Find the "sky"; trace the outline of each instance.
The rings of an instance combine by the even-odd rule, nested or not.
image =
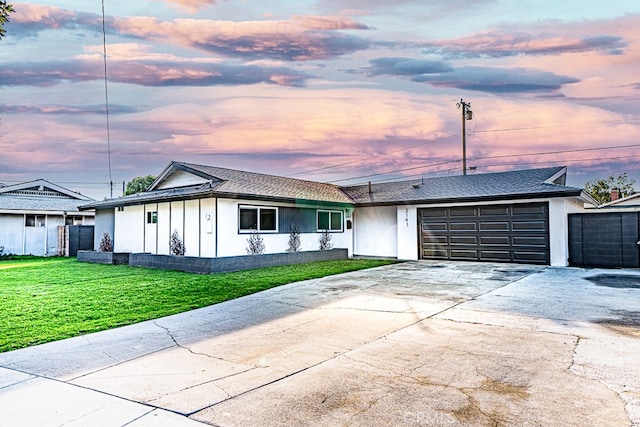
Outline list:
[[[157,175],[172,161],[183,161],[345,185],[462,174],[462,100],[473,111],[472,120],[465,121],[468,174],[567,165],[567,184],[582,187],[589,180],[625,173],[640,186],[640,2],[625,0],[474,0],[273,0],[104,0],[104,34],[101,0],[63,1],[15,2],[6,37],[0,41],[0,183],[10,184],[43,178],[96,199],[121,196],[123,184],[136,176]]]

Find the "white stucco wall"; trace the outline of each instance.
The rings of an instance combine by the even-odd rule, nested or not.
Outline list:
[[[585,212],[584,205],[572,200],[558,198],[549,200],[549,222],[550,244],[550,264],[553,266],[567,266],[569,258],[568,218],[568,214]]]
[[[200,205],[199,200],[190,200],[184,202],[184,224],[183,231],[184,229],[183,239],[185,246],[185,256],[200,256],[200,235],[201,237],[200,229],[201,225],[200,218]]]
[[[398,256],[398,244],[397,209],[394,205],[389,207],[372,207],[356,208],[353,214],[353,224],[354,254],[364,256],[390,257],[394,258]]]
[[[246,249],[248,245],[247,239],[250,237],[250,233],[240,233],[238,223],[238,205],[246,205],[272,207],[295,206],[290,204],[280,203],[259,203],[255,201],[244,200],[218,199],[218,257],[247,255]],[[288,246],[289,235],[288,231],[284,233],[261,233],[265,246],[265,253],[278,253],[285,252]],[[352,230],[346,230],[346,225],[343,232],[331,233],[333,248],[348,248],[349,256],[353,255],[352,238]],[[318,250],[320,233],[301,233],[301,251]],[[344,218],[346,223],[346,214]]]
[[[144,206],[125,206],[123,210],[115,212],[114,241],[114,252],[125,252],[138,253],[144,251],[144,241],[145,213]]]
[[[149,251],[152,253],[167,255],[170,253],[170,236],[172,231],[171,226],[171,214],[170,203],[160,203],[156,205],[158,210],[157,235],[157,252]]]
[[[200,257],[216,257],[216,223],[217,219],[216,204],[216,199],[203,199],[199,201],[200,205]]]
[[[4,253],[19,254],[23,254],[24,230],[24,215],[20,214],[0,214],[0,246],[4,246]]]
[[[94,250],[99,251],[100,243],[105,233],[108,233],[111,239],[114,240],[115,220],[115,208],[109,209],[103,209],[95,211],[94,240]]]
[[[398,254],[398,259],[405,260],[417,260],[419,251],[418,242],[418,231],[417,208],[416,206],[398,206],[396,209],[396,215],[398,226],[397,250]]]
[[[239,205],[246,205],[270,207],[292,207],[296,205],[281,203],[256,203],[255,201],[228,199],[203,199],[125,207],[123,212],[115,212],[114,220],[115,250],[119,252],[145,252],[157,254],[169,254],[170,237],[173,231],[177,230],[185,245],[187,256],[217,257],[247,255],[246,250],[250,233],[239,232]],[[261,232],[266,248],[265,253],[284,253],[288,247],[289,231],[282,233]],[[345,212],[344,218],[344,231],[331,233],[333,248],[346,248],[352,256],[352,230],[346,230],[346,221],[350,216]],[[301,233],[301,245],[303,251],[315,250],[319,248],[320,233]],[[147,212],[158,211],[157,224],[146,224]],[[395,221],[395,207],[386,213],[386,220],[393,227],[392,220]],[[387,229],[387,236],[392,240],[396,234]],[[395,250],[395,243],[390,245],[385,251]],[[395,256],[385,254],[381,256]]]

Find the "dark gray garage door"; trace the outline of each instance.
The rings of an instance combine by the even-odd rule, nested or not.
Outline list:
[[[610,213],[596,213],[574,214],[569,215],[569,265],[592,267],[617,267],[636,268],[640,267],[640,248],[638,244],[640,239],[640,212],[612,212]]]
[[[479,206],[420,209],[418,215],[420,223],[420,250],[422,259],[435,259],[550,264],[549,245],[548,203],[530,203],[523,204]]]

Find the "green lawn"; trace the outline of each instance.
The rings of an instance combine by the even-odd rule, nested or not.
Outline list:
[[[81,263],[72,258],[48,258],[8,261],[0,261],[0,352],[11,350],[156,318],[210,305],[288,283],[388,264],[393,261],[355,259],[312,263],[293,266],[275,267],[241,272],[206,275],[120,266]]]

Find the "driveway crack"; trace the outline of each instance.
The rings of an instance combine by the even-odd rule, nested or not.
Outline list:
[[[227,361],[223,358],[214,356],[210,354],[201,352],[197,352],[193,350],[189,347],[180,344],[172,334],[169,328],[161,325],[157,321],[153,321],[153,324],[160,328],[164,330],[178,348],[186,350],[190,353],[194,355],[200,356],[204,356],[209,358],[222,361]]]

